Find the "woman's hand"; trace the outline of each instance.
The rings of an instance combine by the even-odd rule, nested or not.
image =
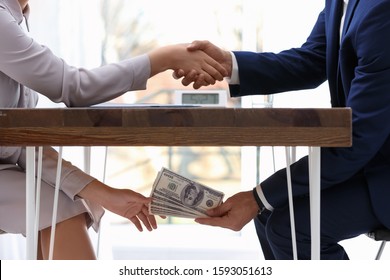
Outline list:
[[[112,188],[96,180],[87,185],[78,195],[81,197],[88,199],[99,204],[104,208],[112,212],[130,220],[135,225],[139,231],[143,231],[142,223],[149,231],[157,228],[157,223],[155,217],[148,212],[148,205],[151,201],[151,198],[146,197],[141,194],[129,189],[118,189]]]

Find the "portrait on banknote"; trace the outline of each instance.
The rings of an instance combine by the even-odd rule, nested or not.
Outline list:
[[[181,194],[181,201],[182,201],[184,205],[191,207],[192,206],[196,206],[202,201],[204,194],[203,189],[195,185],[190,183],[191,184],[186,185],[182,191]]]

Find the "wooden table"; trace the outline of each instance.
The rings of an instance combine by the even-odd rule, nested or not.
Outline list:
[[[110,107],[35,109],[0,109],[0,146],[27,146],[27,162],[35,162],[35,146],[199,146],[309,146],[310,189],[312,249],[312,259],[320,259],[320,253],[320,147],[347,147],[352,145],[352,135],[351,112],[350,108],[314,109],[235,108],[179,107],[173,106],[159,107]],[[34,205],[34,197],[35,183],[29,183],[30,179],[34,182],[36,168],[34,166],[27,169],[27,226],[26,231],[27,243],[31,244],[34,237],[34,227],[29,220],[35,220]],[[34,258],[33,248],[28,247],[27,258]]]

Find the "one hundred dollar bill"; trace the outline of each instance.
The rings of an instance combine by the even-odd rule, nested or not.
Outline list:
[[[222,203],[224,195],[224,193],[213,189],[204,185],[189,179],[163,167],[162,169],[158,174],[155,181],[150,195],[153,199],[153,200],[149,207],[150,214],[161,215],[193,218],[200,217],[207,217],[207,210],[214,208]]]
[[[189,208],[184,206],[181,204],[174,202],[171,201],[167,198],[159,195],[155,193],[153,196],[153,203],[152,205],[165,208],[166,209],[171,209],[171,210],[175,209],[175,211],[189,213],[193,215],[200,216],[205,216],[204,214],[194,209]]]

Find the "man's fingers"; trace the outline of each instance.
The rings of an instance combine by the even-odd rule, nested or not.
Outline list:
[[[200,224],[205,225],[219,227],[225,227],[224,225],[223,218],[217,218],[213,217],[215,218],[196,218],[195,221],[196,222]]]
[[[239,231],[244,227],[242,226],[246,225],[239,222],[232,221],[230,217],[227,215],[220,217],[200,218],[196,218],[195,221],[196,222],[200,224],[205,225],[211,226],[220,227],[228,229],[235,231]]]
[[[211,217],[209,218],[196,218],[195,221],[196,222],[200,224],[214,226],[226,227],[224,220],[226,213],[230,210],[230,206],[225,203],[221,204],[221,205],[207,211],[207,214]]]
[[[242,229],[242,227],[238,227],[231,223],[227,215],[222,217],[218,217],[204,218],[196,218],[195,221],[196,222],[203,225],[213,226],[216,227],[220,227],[232,230],[234,231],[238,231]]]
[[[231,209],[231,207],[230,203],[226,202],[224,203],[221,204],[221,205],[209,210],[207,212],[209,216],[214,217],[221,217],[227,214]]]
[[[199,85],[202,81],[203,83],[203,85],[211,85],[215,84],[215,79],[207,72],[203,72],[205,73],[202,73],[198,76],[200,80],[199,81],[197,80],[194,82],[198,82]]]
[[[209,60],[208,63],[203,66],[203,70],[207,73],[212,77],[214,81],[219,80],[217,81],[222,81],[224,77],[227,72],[220,64],[213,60]]]

